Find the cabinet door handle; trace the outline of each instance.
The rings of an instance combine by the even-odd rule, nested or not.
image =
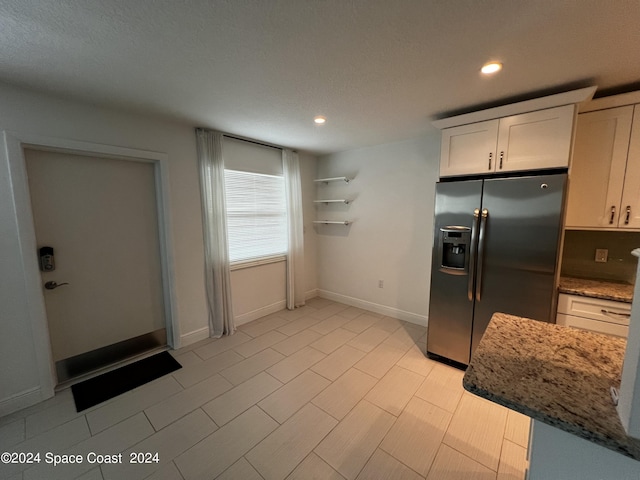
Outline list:
[[[631,207],[629,204],[626,208],[626,212],[624,224],[627,225],[629,224],[630,220],[631,211]]]
[[[613,224],[614,222],[615,213],[616,209],[615,206],[611,206],[610,217],[609,224]]]
[[[492,155],[494,154],[490,153],[489,152],[488,166],[488,170],[491,171],[492,163]]]
[[[622,313],[608,310],[604,309],[601,309],[601,313],[605,315],[616,315],[627,318],[630,318],[631,314],[627,313]]]
[[[502,169],[503,167],[503,165],[504,151],[502,151],[501,150],[500,155],[499,169]]]

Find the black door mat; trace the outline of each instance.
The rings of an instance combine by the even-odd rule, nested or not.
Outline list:
[[[169,353],[165,351],[82,382],[71,386],[77,411],[82,411],[172,372],[182,367]]]

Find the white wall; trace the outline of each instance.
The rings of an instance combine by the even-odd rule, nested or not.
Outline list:
[[[318,280],[320,295],[424,325],[427,319],[430,278],[434,201],[434,189],[438,174],[440,142],[439,132],[435,131],[423,137],[401,142],[348,151],[322,157],[318,161],[318,178],[353,176],[354,180],[348,184],[341,182],[317,185],[318,198],[354,198],[350,205],[321,205],[317,207],[319,219],[351,219],[354,223],[348,226],[323,225],[317,226]],[[378,287],[379,279],[385,283],[383,288]]]
[[[170,121],[157,117],[139,115],[70,101],[6,85],[0,84],[0,129],[20,135],[50,137],[167,153],[168,158],[170,211],[172,217],[177,318],[182,339],[192,340],[206,330],[207,316],[203,276],[203,252],[201,215],[194,126]],[[21,260],[20,239],[9,168],[6,159],[0,159],[0,362],[0,415],[29,396],[29,403],[39,391],[37,358],[42,353],[37,351],[29,320],[29,299],[25,286],[26,276]],[[311,251],[311,265],[308,286],[315,288],[313,256]],[[313,168],[316,159],[306,155],[303,170]]]

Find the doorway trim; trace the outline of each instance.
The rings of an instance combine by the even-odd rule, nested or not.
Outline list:
[[[16,212],[18,233],[28,302],[27,308],[38,368],[40,395],[42,400],[53,396],[56,383],[48,323],[37,258],[37,243],[23,148],[27,148],[93,156],[131,161],[150,163],[154,166],[155,186],[158,219],[164,310],[168,345],[175,349],[180,348],[180,334],[177,322],[173,249],[169,196],[168,167],[168,156],[164,153],[57,138],[2,131],[0,142],[7,154]]]

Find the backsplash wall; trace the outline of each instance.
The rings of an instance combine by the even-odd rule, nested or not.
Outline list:
[[[561,275],[583,278],[591,278],[635,283],[635,276],[638,259],[629,252],[640,247],[640,233],[634,232],[619,232],[566,230],[561,269]],[[606,263],[598,263],[594,261],[596,249],[608,249],[608,259]]]

